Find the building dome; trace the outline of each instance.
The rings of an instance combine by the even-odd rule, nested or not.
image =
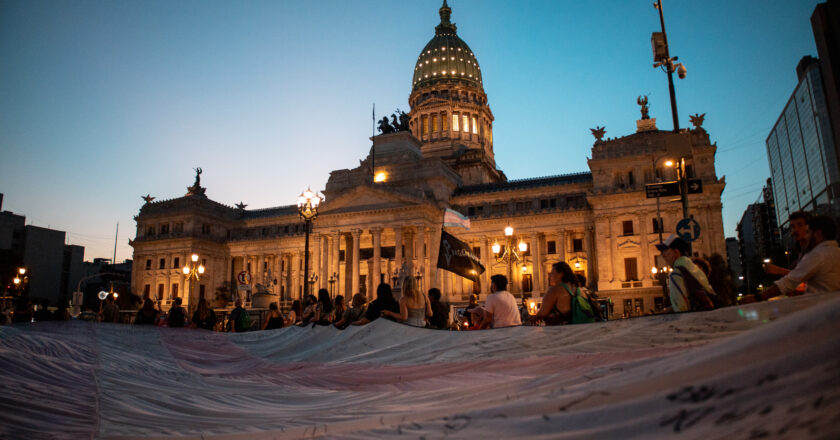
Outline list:
[[[469,47],[456,33],[456,25],[450,22],[451,10],[445,0],[439,11],[442,22],[435,28],[435,35],[423,49],[418,57],[415,67],[412,85],[412,92],[420,87],[441,83],[462,83],[483,90],[480,68],[476,57]]]

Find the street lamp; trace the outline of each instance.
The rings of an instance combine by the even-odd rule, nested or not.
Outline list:
[[[514,245],[514,238],[513,236],[514,230],[510,225],[504,228],[504,233],[506,237],[506,243],[503,250],[501,245],[496,241],[492,246],[492,250],[495,255],[496,262],[506,262],[508,268],[507,272],[509,285],[512,285],[513,264],[515,263],[524,265],[525,263],[524,257],[520,255],[520,253],[524,254],[528,249],[527,245],[524,241],[520,240],[515,248]],[[517,252],[518,247],[519,253]]]
[[[18,268],[18,273],[13,280],[14,285],[15,284],[18,296],[22,296],[24,287],[24,283],[25,283],[27,279],[26,275],[27,269],[23,267]]]
[[[191,299],[194,288],[194,283],[193,281],[197,282],[201,276],[205,271],[205,267],[198,263],[199,258],[198,254],[193,253],[191,256],[191,264],[183,267],[182,269],[186,279],[190,282],[189,294],[185,305],[190,303],[189,299]]]
[[[320,194],[312,192],[308,187],[299,197],[297,204],[300,217],[305,221],[305,247],[304,270],[304,297],[309,294],[309,284],[307,281],[309,265],[309,239],[313,220],[318,216],[318,208],[321,202],[324,201],[324,196]]]
[[[330,288],[330,292],[331,298],[334,294],[334,285],[338,280],[338,275],[335,271],[333,273],[328,280],[328,281]]]
[[[661,0],[655,0],[654,7],[659,11],[659,15],[661,26],[661,32],[653,32],[651,40],[654,61],[653,68],[661,67],[667,73],[672,114],[674,128],[674,132],[679,132],[679,127],[674,86],[672,74],[676,71],[680,79],[684,79],[687,71],[685,67],[682,63],[674,63],[679,57],[671,57],[670,58]]]
[[[660,203],[660,199],[658,191],[656,197],[657,221],[657,228],[659,236],[659,243],[663,243],[663,224],[661,216]],[[661,177],[658,172],[657,166],[656,166],[659,161],[666,158],[668,156],[661,156],[655,159],[652,158],[652,162],[654,177],[657,183],[661,183]],[[663,163],[667,167],[672,167],[674,164],[673,160],[668,159]]]

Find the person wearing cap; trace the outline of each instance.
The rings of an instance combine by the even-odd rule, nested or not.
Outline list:
[[[671,305],[673,312],[686,312],[691,311],[691,304],[686,285],[686,281],[682,271],[689,272],[706,291],[711,293],[713,291],[704,272],[690,259],[690,248],[688,243],[675,234],[671,234],[666,240],[656,245],[657,249],[661,251],[662,255],[665,260],[673,269],[669,276],[668,285],[669,294]]]

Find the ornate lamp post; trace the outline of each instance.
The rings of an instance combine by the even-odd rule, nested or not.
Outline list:
[[[331,298],[334,294],[334,284],[337,282],[339,278],[337,273],[333,271],[333,273],[328,280],[328,281],[330,288],[330,292]]]
[[[189,304],[189,298],[192,297],[192,293],[194,289],[194,281],[197,282],[202,274],[205,272],[205,267],[198,263],[199,255],[195,253],[191,255],[191,264],[184,266],[182,269],[186,279],[190,282],[189,296],[188,294],[187,304]]]
[[[308,278],[309,262],[309,240],[312,224],[318,214],[318,208],[320,203],[324,201],[324,195],[312,192],[309,188],[299,196],[297,205],[300,217],[305,221],[305,244],[304,267],[304,297],[310,293]]]
[[[506,262],[508,267],[507,273],[508,279],[508,283],[512,285],[513,278],[512,277],[514,263],[525,265],[525,259],[519,254],[526,252],[528,248],[527,244],[523,240],[519,240],[518,245],[514,248],[514,230],[511,226],[507,226],[504,230],[506,241],[504,248],[496,241],[491,247],[497,262]],[[519,252],[516,251],[518,247]]]
[[[18,268],[18,273],[13,280],[14,285],[15,284],[17,292],[17,296],[22,296],[25,282],[29,279],[26,275],[27,269],[23,267]]]

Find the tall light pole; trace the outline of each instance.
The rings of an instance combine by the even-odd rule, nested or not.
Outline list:
[[[514,229],[510,226],[508,226],[503,230],[506,237],[506,243],[503,250],[501,245],[496,241],[492,246],[492,250],[495,255],[496,262],[507,262],[507,275],[509,285],[513,285],[513,278],[512,276],[514,263],[525,264],[524,259],[517,251],[516,247],[514,247],[514,236],[513,238]],[[520,240],[517,247],[520,252],[523,253],[527,251],[528,247],[524,241]]]
[[[661,0],[656,0],[653,5],[658,10],[661,26],[661,32],[653,32],[651,39],[654,57],[654,68],[662,66],[667,74],[674,129],[674,133],[679,131],[679,125],[673,78],[673,72],[676,71],[681,79],[685,78],[686,74],[686,68],[680,63],[675,63],[679,57],[671,57],[670,58]]]
[[[199,281],[200,277],[205,271],[205,267],[198,263],[199,258],[198,254],[193,253],[191,256],[191,264],[186,265],[182,269],[186,279],[190,282],[190,287],[185,305],[191,304],[189,300],[192,296],[195,282]]]
[[[662,233],[663,225],[661,216],[660,203],[660,197],[658,192],[656,198],[657,220],[657,228],[659,236],[659,242],[662,243],[663,241],[663,231]],[[665,159],[667,155],[653,159],[652,157],[652,162],[654,177],[657,183],[661,183],[661,178],[658,174],[657,164],[660,160]],[[663,163],[667,167],[672,167],[674,164],[673,160],[668,159]]]
[[[323,195],[312,192],[309,188],[299,196],[297,205],[300,217],[305,221],[305,244],[304,267],[304,273],[303,277],[304,283],[304,297],[310,293],[309,284],[308,280],[309,274],[309,240],[312,224],[318,214],[318,208],[320,204],[324,199]]]

